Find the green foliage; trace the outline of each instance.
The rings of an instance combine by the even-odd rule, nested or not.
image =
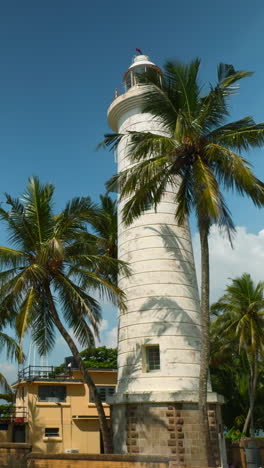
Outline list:
[[[0,407],[0,412],[1,418],[9,418],[13,408],[13,404],[1,404]]]
[[[81,352],[80,354],[87,368],[100,368],[117,369],[117,348],[107,348],[104,346],[96,348],[89,348]]]
[[[86,368],[91,369],[101,368],[108,369],[117,369],[117,348],[109,348],[102,346],[103,347],[92,348],[88,348],[79,353],[84,363]],[[64,363],[54,369],[54,375],[62,374],[69,371],[65,366],[65,363]]]
[[[100,298],[105,298],[113,302],[123,304],[123,294],[116,284],[118,270],[127,271],[126,264],[119,262],[115,256],[116,252],[115,248],[117,235],[116,224],[116,204],[108,197],[101,197],[101,205],[95,205],[89,197],[75,198],[68,202],[62,212],[58,214],[54,213],[54,187],[50,184],[41,184],[37,177],[31,177],[22,199],[16,199],[6,193],[6,202],[11,210],[5,210],[2,203],[0,210],[0,219],[7,227],[12,248],[0,246],[0,304],[2,320],[10,321],[15,327],[21,343],[25,334],[30,331],[40,354],[44,354],[53,348],[55,341],[55,322],[57,327],[61,326],[60,316],[82,347],[94,345],[94,337],[98,335],[101,316],[100,304],[93,296],[94,291],[98,292]],[[93,232],[101,233],[99,237]],[[9,352],[14,348],[8,347]]]
[[[246,435],[240,431],[240,430],[233,427],[225,434],[225,438],[227,439],[231,439],[233,441],[239,440],[243,438],[245,438]]]
[[[156,207],[169,182],[175,190],[175,199],[177,203],[176,217],[181,224],[185,218],[193,210],[199,220],[206,218],[208,224],[217,223],[224,226],[230,234],[234,228],[232,221],[221,192],[221,188],[232,190],[237,190],[240,194],[249,196],[258,207],[264,204],[264,187],[262,182],[255,177],[248,162],[235,151],[246,151],[252,147],[264,145],[264,123],[256,124],[250,116],[237,121],[226,123],[229,113],[229,98],[238,87],[238,81],[253,74],[247,71],[236,71],[232,65],[220,64],[217,73],[217,81],[215,86],[210,85],[208,93],[202,92],[209,86],[200,86],[199,77],[200,60],[197,59],[186,65],[178,62],[169,62],[165,64],[162,80],[154,80],[150,72],[141,78],[149,87],[142,96],[143,104],[143,112],[147,112],[159,120],[167,131],[167,135],[157,135],[145,130],[141,132],[132,131],[122,134],[105,134],[104,146],[115,150],[122,139],[128,140],[127,149],[132,166],[112,178],[108,183],[108,190],[119,188],[120,198],[126,201],[123,210],[123,220],[128,225],[142,213],[149,203]]]
[[[12,390],[11,392],[5,393],[0,393],[0,399],[5,400],[10,403],[13,403],[15,400],[15,394]]]
[[[256,286],[253,282],[249,274],[245,273],[240,277],[233,279],[230,284],[226,288],[226,292],[211,308],[212,313],[215,315],[216,319],[212,326],[216,330],[216,334],[229,335],[231,339],[238,341],[239,351],[245,349],[249,356],[253,355],[255,351],[260,352],[264,354],[264,282],[259,282]]]
[[[210,372],[213,391],[223,395],[225,399],[225,403],[222,408],[223,423],[227,431],[233,428],[242,432],[248,409],[248,381],[249,371],[246,359],[244,353],[238,354],[238,346],[232,345],[232,351],[229,355],[225,354],[222,363],[213,361],[212,354],[211,359]],[[264,407],[263,403],[264,399],[264,363],[261,359],[260,364],[257,389],[256,392],[253,417],[254,419],[254,425],[256,430],[264,430]]]
[[[233,279],[226,288],[225,293],[211,308],[213,319],[211,326],[211,374],[213,389],[225,397],[226,403],[223,408],[223,419],[227,428],[241,431],[247,433],[248,428],[247,417],[251,404],[253,413],[251,429],[264,429],[264,408],[263,404],[264,390],[264,283],[260,282],[255,285],[249,274],[244,273],[241,277]]]

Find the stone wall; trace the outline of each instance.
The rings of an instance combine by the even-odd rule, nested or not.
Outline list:
[[[53,468],[58,466],[61,468],[136,468],[170,468],[170,460],[164,457],[142,456],[120,455],[107,455],[75,454],[60,454],[52,455],[36,453],[33,453],[28,456],[28,468]]]
[[[115,446],[115,451],[119,453],[122,451],[132,454],[155,454],[170,457],[171,461],[171,467],[185,466],[198,467],[205,466],[206,459],[202,444],[202,429],[199,420],[198,404],[192,403],[177,403],[171,404],[161,403],[141,404],[116,405],[121,411],[121,405],[125,414],[124,419],[126,423],[125,429],[119,432],[119,440],[114,441],[120,446]],[[214,456],[216,460],[217,466],[221,465],[218,440],[218,431],[219,425],[216,420],[216,405],[209,405],[209,409],[208,413]],[[125,436],[125,446],[123,440]]]
[[[30,453],[31,449],[31,445],[24,443],[0,443],[0,468],[26,468],[26,456]]]

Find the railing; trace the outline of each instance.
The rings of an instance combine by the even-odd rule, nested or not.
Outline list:
[[[141,87],[145,85],[140,83],[136,83],[130,86],[129,87],[124,84],[120,87],[115,89],[114,95],[113,97],[113,101],[120,96],[126,93],[129,89],[134,88]]]
[[[23,406],[10,406],[12,407],[1,408],[0,406],[0,423],[22,423],[27,422],[28,418],[28,414],[27,407]]]
[[[66,371],[62,371],[54,366],[29,366],[24,368],[18,372],[18,381],[22,381],[24,380],[28,381],[33,380],[60,380],[63,378],[67,378],[71,377],[71,370]]]

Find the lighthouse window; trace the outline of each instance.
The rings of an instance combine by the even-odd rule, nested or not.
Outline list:
[[[149,202],[146,202],[144,209],[144,211],[148,211],[153,210],[153,203],[151,201],[147,201]]]
[[[138,66],[135,68],[135,72],[137,73],[141,73],[142,74],[146,72],[146,67],[144,66]]]
[[[130,89],[132,85],[131,74],[131,72],[129,72],[126,77],[125,82],[125,86],[126,90]]]
[[[160,368],[160,354],[159,345],[155,345],[153,346],[147,346],[146,349],[146,357],[147,367],[147,371],[152,371],[161,369]]]

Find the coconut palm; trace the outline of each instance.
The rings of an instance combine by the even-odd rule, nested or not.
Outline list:
[[[227,429],[229,436],[237,438],[245,436],[242,431],[248,413],[249,405],[249,368],[245,350],[239,350],[239,344],[236,336],[233,332],[228,333],[218,332],[219,327],[216,321],[212,320],[211,325],[210,367],[210,374],[213,390],[224,396],[225,402],[222,409],[223,424]],[[258,363],[258,375],[253,414],[254,426],[256,430],[262,429],[264,421],[264,412],[263,403],[264,389],[263,358],[260,356]],[[219,316],[220,325],[221,321]]]
[[[264,282],[260,282],[255,285],[249,274],[245,273],[240,277],[233,279],[230,285],[227,286],[224,294],[217,302],[213,304],[211,309],[217,317],[212,326],[215,334],[220,337],[228,336],[231,338],[230,342],[237,341],[239,353],[245,353],[247,360],[249,371],[248,388],[249,402],[249,406],[242,433],[246,434],[250,423],[251,436],[254,436],[254,429],[253,414],[259,371],[259,365],[260,355],[264,356]]]
[[[264,203],[264,193],[263,184],[254,175],[248,162],[238,153],[264,144],[264,123],[256,124],[250,116],[231,123],[225,123],[229,115],[228,104],[229,98],[237,88],[236,83],[241,79],[251,75],[249,71],[236,71],[232,65],[220,64],[218,68],[218,79],[215,86],[210,86],[207,92],[199,85],[198,76],[200,61],[196,59],[188,65],[176,62],[166,62],[162,79],[156,75],[156,70],[139,77],[146,90],[142,97],[142,112],[148,112],[163,125],[163,134],[156,134],[146,131],[132,131],[122,134],[107,134],[102,144],[115,150],[122,139],[127,139],[127,150],[131,163],[130,167],[112,178],[107,185],[109,190],[119,189],[120,198],[126,201],[123,211],[124,224],[129,224],[143,212],[145,208],[151,204],[156,207],[169,184],[175,194],[175,217],[181,225],[193,210],[196,216],[200,235],[201,255],[201,309],[202,343],[199,391],[199,406],[206,435],[208,451],[210,446],[207,416],[207,389],[209,354],[209,257],[208,238],[212,222],[225,226],[230,237],[234,228],[230,214],[223,198],[222,189],[234,190],[240,194],[249,196],[258,207]]]
[[[7,334],[0,330],[0,346],[1,352],[6,351],[6,356],[9,361],[14,359],[21,364],[23,357],[20,346],[15,339],[11,337]],[[9,384],[4,374],[0,372],[0,388],[4,393],[0,395],[0,398],[4,398],[12,394],[12,389]],[[7,324],[3,323],[3,326]]]
[[[89,372],[85,368],[77,347],[76,342],[82,347],[94,347],[94,336],[98,334],[101,315],[99,303],[92,295],[95,291],[115,303],[123,300],[122,291],[108,278],[116,276],[118,265],[125,270],[124,266],[105,252],[100,252],[95,241],[95,236],[87,231],[87,222],[98,215],[98,207],[93,204],[89,197],[75,198],[69,202],[60,214],[53,213],[54,186],[50,184],[43,184],[35,177],[30,179],[25,193],[21,201],[6,194],[6,201],[10,206],[10,211],[0,208],[0,218],[7,227],[12,248],[0,246],[0,307],[3,317],[6,312],[16,317],[16,329],[21,341],[26,332],[30,331],[41,355],[45,354],[53,347],[55,340],[55,330],[57,329],[66,341],[93,396],[97,408],[105,452],[111,452],[112,448],[110,433],[101,401]]]
[[[96,210],[95,215],[90,219],[90,223],[93,228],[95,235],[94,240],[101,255],[106,255],[112,258],[116,259],[118,255],[117,254],[117,233],[118,229],[117,222],[117,202],[107,195],[100,195],[100,202]],[[108,273],[104,267],[104,275],[110,274],[110,280],[114,282],[118,281],[116,276],[111,276],[114,273],[116,273],[111,266]]]
[[[215,319],[215,313],[211,314],[213,315],[210,327],[211,332],[210,347],[210,376],[213,390],[225,397],[225,404],[222,409],[223,423],[229,432],[229,434],[242,435],[242,429],[248,409],[248,365],[245,353],[239,353],[239,349],[237,340],[233,333],[218,333],[218,325]]]

